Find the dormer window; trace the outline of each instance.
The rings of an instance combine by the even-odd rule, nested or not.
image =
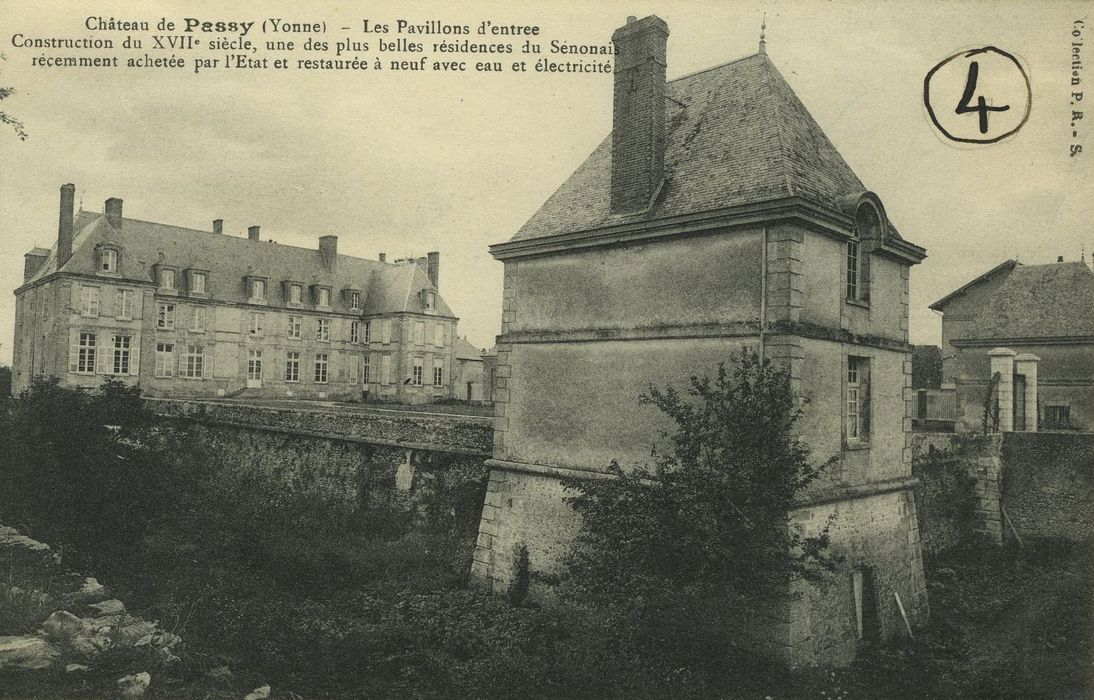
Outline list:
[[[99,271],[105,273],[117,273],[119,265],[119,251],[115,248],[104,247],[99,250]]]
[[[361,309],[361,292],[356,290],[348,290],[347,295],[347,302],[350,309],[354,311],[357,311]]]
[[[263,277],[253,276],[248,276],[245,280],[250,303],[254,303],[265,304],[267,300],[267,279]]]
[[[208,294],[208,272],[203,270],[192,270],[187,271],[188,275],[187,286],[187,290],[190,294],[199,295],[204,295]]]
[[[316,306],[322,308],[330,308],[331,298],[331,291],[329,287],[317,285],[313,287],[313,298]]]
[[[432,310],[436,309],[436,293],[429,290],[423,290],[421,293],[421,299],[423,307],[427,310]]]
[[[157,266],[157,279],[158,287],[162,290],[169,290],[173,291],[177,288],[176,275],[176,269],[169,267]]]
[[[303,284],[295,281],[284,281],[282,284],[282,294],[288,305],[296,307],[302,306],[303,288]]]
[[[875,248],[883,243],[883,219],[878,210],[870,200],[860,202],[855,212],[855,224],[852,238],[847,243],[846,284],[846,297],[849,302],[870,303],[870,280],[871,255]]]

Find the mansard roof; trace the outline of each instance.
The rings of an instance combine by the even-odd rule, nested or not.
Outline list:
[[[658,198],[647,212],[623,217],[612,214],[610,207],[612,139],[610,134],[510,240],[519,241],[594,229],[617,223],[667,218],[797,196],[828,208],[837,208],[837,202],[863,194],[866,189],[765,53],[759,53],[667,82],[666,92],[665,182]],[[890,238],[901,240],[890,223]]]
[[[155,265],[159,264],[183,271],[189,269],[207,271],[209,299],[247,304],[249,295],[244,281],[247,276],[266,277],[269,281],[268,297],[273,307],[282,305],[280,283],[290,281],[306,285],[330,286],[332,293],[331,306],[337,312],[351,312],[340,292],[344,289],[363,290],[363,315],[424,311],[418,296],[422,290],[437,291],[422,266],[414,261],[387,263],[338,254],[335,270],[328,270],[318,250],[127,218],[122,219],[121,227],[113,227],[104,214],[81,211],[75,216],[72,254],[59,271],[91,275],[97,274],[95,247],[105,244],[116,244],[121,249],[119,279],[150,283],[155,281]],[[26,283],[31,283],[58,272],[55,243],[41,269]],[[453,312],[438,293],[433,314],[454,318]]]

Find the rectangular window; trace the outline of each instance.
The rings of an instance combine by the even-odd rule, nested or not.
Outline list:
[[[317,383],[326,383],[328,379],[328,355],[324,353],[318,353],[315,357],[315,364],[314,381]]]
[[[265,299],[266,295],[266,284],[265,280],[257,279],[252,280],[252,298],[257,299]]]
[[[176,286],[175,281],[175,270],[171,269],[160,269],[159,274],[159,286],[164,289],[175,289]]]
[[[420,357],[413,357],[412,383],[415,386],[423,386],[424,364],[424,360]]]
[[[206,280],[207,282],[206,274],[203,272],[191,272],[191,287],[190,291],[194,293],[206,293],[207,289]]]
[[[847,243],[847,262],[846,295],[848,300],[857,300],[859,297],[859,241],[850,239]]]
[[[197,332],[203,332],[206,330],[207,322],[207,311],[206,307],[196,306],[192,308],[192,319],[191,330]]]
[[[388,386],[391,382],[391,355],[386,354],[381,356],[381,383]]]
[[[204,378],[205,360],[204,350],[203,346],[190,345],[186,347],[183,359],[182,367],[180,369],[180,376],[186,378],[200,379]]]
[[[349,340],[353,343],[358,343],[360,335],[360,321],[352,320],[350,326],[350,336]]]
[[[355,291],[350,293],[350,309],[357,310],[361,308],[360,304],[361,298],[360,292]]]
[[[172,343],[157,343],[156,347],[155,364],[154,372],[156,377],[174,377],[174,348]]]
[[[424,322],[416,321],[414,324],[414,336],[413,340],[414,344],[419,345],[424,344]]]
[[[315,339],[321,341],[329,341],[330,337],[330,319],[324,318],[320,318],[316,320],[316,330]]]
[[[285,379],[288,382],[298,382],[300,374],[300,352],[287,352]]]
[[[443,387],[443,375],[444,359],[434,359],[433,368],[433,387]]]
[[[392,326],[393,324],[392,319],[384,319],[382,322],[382,342],[386,344],[392,342]]]
[[[113,351],[112,360],[112,373],[115,375],[128,375],[130,372],[130,361],[131,337],[127,335],[114,335],[112,338]]]
[[[260,312],[251,312],[249,320],[249,335],[256,337],[263,336],[264,320],[265,314]]]
[[[161,303],[158,305],[157,318],[157,328],[161,329],[170,330],[175,329],[175,304],[171,303]]]
[[[424,305],[427,310],[432,310],[436,308],[436,294],[431,291],[426,291],[424,294]]]
[[[347,354],[345,357],[347,365],[347,381],[356,384],[358,380],[358,368],[359,362],[357,356],[352,354]]]
[[[95,333],[85,332],[80,332],[75,350],[72,361],[70,361],[70,371],[82,374],[91,374],[95,373],[97,342],[97,337]]]
[[[370,381],[370,359],[368,354],[365,354],[362,358],[362,383],[367,385]]]
[[[262,380],[262,350],[253,349],[248,351],[248,362],[247,371],[249,380]]]
[[[444,324],[436,324],[434,331],[434,345],[442,348],[445,344],[445,328]]]
[[[849,441],[866,441],[869,437],[870,394],[869,379],[869,358],[848,356],[846,394],[846,436]]]
[[[289,303],[294,304],[300,304],[302,296],[302,289],[301,285],[294,284],[289,286]]]
[[[363,326],[363,337],[362,342],[366,344],[371,342],[371,321],[364,321]]]
[[[317,289],[317,306],[322,307],[330,307],[330,289],[323,287]]]
[[[1070,412],[1070,404],[1046,404],[1044,408],[1044,423],[1043,427],[1046,429],[1071,429]]]
[[[102,272],[116,272],[118,264],[118,251],[111,249],[105,249],[101,251],[101,266],[100,268]]]
[[[121,320],[127,320],[132,319],[133,315],[134,299],[134,290],[120,289],[115,291],[114,304],[114,310],[115,318]]]
[[[99,316],[99,309],[100,291],[98,287],[81,285],[80,292],[80,312],[82,316],[95,317]]]
[[[302,317],[298,316],[288,316],[288,325],[287,334],[289,338],[296,339],[300,339],[302,336]]]

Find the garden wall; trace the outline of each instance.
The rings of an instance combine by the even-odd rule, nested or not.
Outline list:
[[[1021,538],[1053,538],[1074,541],[1094,539],[1094,433],[1048,433],[1007,433],[1003,442],[1003,508]]]

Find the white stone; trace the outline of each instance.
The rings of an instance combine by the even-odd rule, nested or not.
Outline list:
[[[245,696],[244,700],[264,700],[269,698],[272,689],[270,685],[263,685],[253,690],[252,692]]]
[[[89,605],[88,607],[96,611],[101,615],[113,615],[120,614],[125,612],[125,606],[119,599],[110,599],[102,602]]]
[[[66,673],[86,672],[91,668],[82,664],[72,663],[68,663],[65,668]]]
[[[91,630],[91,623],[64,610],[59,610],[52,613],[42,625],[42,630],[49,639],[56,641],[63,641],[86,634]]]
[[[0,671],[25,670],[38,670],[48,668],[61,656],[58,648],[45,639],[38,636],[2,636],[0,640]]]
[[[137,698],[143,696],[150,686],[151,680],[150,674],[146,672],[142,672],[134,675],[125,676],[117,680],[117,685],[123,698]]]

